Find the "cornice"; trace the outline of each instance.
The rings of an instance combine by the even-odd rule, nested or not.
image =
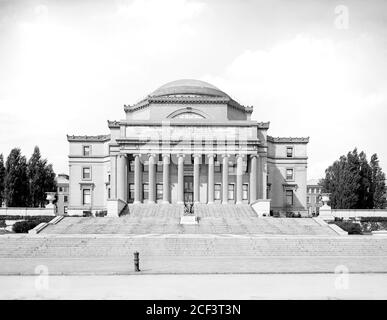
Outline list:
[[[275,137],[267,136],[267,140],[268,142],[277,143],[309,143],[309,137]]]
[[[106,135],[101,135],[91,136],[85,135],[79,136],[71,135],[67,135],[67,140],[70,142],[106,142],[110,140],[110,134]]]

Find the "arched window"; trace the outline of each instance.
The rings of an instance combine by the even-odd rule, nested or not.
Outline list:
[[[181,113],[173,117],[173,118],[182,119],[201,119],[205,118],[201,115],[197,113],[191,112],[183,112],[185,113]]]

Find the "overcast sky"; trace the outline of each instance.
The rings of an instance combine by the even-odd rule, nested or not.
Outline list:
[[[367,152],[369,159],[372,153],[378,153],[383,168],[387,171],[387,77],[387,1],[310,1],[232,1],[176,0],[112,1],[78,0],[34,1],[0,0],[0,152],[7,157],[12,147],[20,147],[28,159],[36,144],[40,147],[42,155],[52,163],[57,173],[68,173],[68,144],[65,134],[108,134],[107,120],[119,120],[124,118],[123,105],[135,103],[164,83],[181,78],[194,78],[208,81],[227,93],[242,104],[254,106],[253,119],[271,122],[270,136],[310,136],[308,178],[323,177],[325,168],[341,155],[356,147]]]

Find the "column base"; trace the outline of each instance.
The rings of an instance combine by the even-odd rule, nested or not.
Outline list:
[[[134,201],[133,203],[134,205],[141,204],[141,201]]]
[[[149,201],[149,199],[147,203],[150,204],[155,204],[155,201]]]
[[[214,201],[210,201],[208,202],[206,203],[208,204],[214,204]]]
[[[238,201],[237,200],[236,205],[240,205],[244,203],[242,201]]]
[[[176,204],[184,204],[184,202],[182,201],[177,201]]]
[[[171,203],[167,200],[163,200],[162,203],[163,204],[169,204]]]
[[[228,204],[228,201],[222,201],[222,204]]]

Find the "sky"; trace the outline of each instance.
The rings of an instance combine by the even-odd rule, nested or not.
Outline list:
[[[134,104],[165,83],[182,78],[192,78],[207,81],[224,91],[241,104],[254,107],[253,120],[270,122],[269,134],[273,136],[309,136],[308,155],[308,179],[322,178],[326,168],[342,155],[355,148],[365,151],[369,159],[374,152],[378,154],[382,168],[387,171],[387,76],[387,1],[275,0],[271,1],[191,0],[118,0],[114,1],[86,0],[0,0],[0,153],[7,157],[12,148],[19,147],[28,159],[35,145],[39,146],[43,157],[53,164],[56,173],[68,173],[68,143],[65,134],[92,135],[109,133],[106,120],[119,120],[124,118],[123,104]]]

